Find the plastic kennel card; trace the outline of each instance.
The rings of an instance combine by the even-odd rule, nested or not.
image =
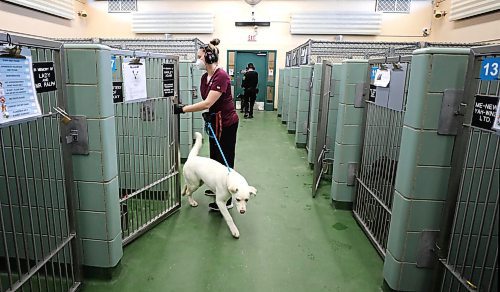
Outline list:
[[[137,62],[132,61],[128,62],[122,64],[123,84],[123,94],[125,102],[133,102],[147,99],[146,74],[145,61],[142,59]]]
[[[41,116],[41,109],[36,94],[34,83],[33,69],[31,56],[23,56],[22,58],[4,57],[0,57],[0,126],[16,123],[28,119],[32,119]]]

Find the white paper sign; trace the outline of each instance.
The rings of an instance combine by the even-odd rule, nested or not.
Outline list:
[[[143,100],[147,99],[146,75],[145,60],[141,59],[139,64],[132,64],[128,62],[122,64],[123,84],[123,94],[125,102],[131,102]]]
[[[274,72],[273,69],[269,69],[268,74],[268,76],[273,76]]]
[[[232,76],[234,75],[234,69],[229,69],[229,75]]]
[[[42,112],[36,94],[36,90],[34,84],[34,79],[32,67],[32,59],[30,55],[23,58],[0,58],[0,126],[27,119],[32,119],[41,116]]]
[[[497,131],[500,131],[500,98],[499,101],[497,105],[495,120],[494,121],[493,126],[492,128]]]
[[[389,74],[391,73],[390,70],[383,70],[377,69],[377,71],[375,75],[374,84],[376,86],[384,87],[388,87],[390,80],[391,75]]]

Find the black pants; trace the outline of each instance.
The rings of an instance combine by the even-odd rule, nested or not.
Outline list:
[[[253,117],[253,109],[256,99],[257,92],[257,88],[246,88],[244,91],[244,96],[245,104],[244,108],[245,116],[248,116]]]
[[[248,99],[247,95],[243,95],[241,98],[241,112],[246,113],[247,113],[248,103]]]
[[[253,117],[253,110],[256,99],[256,95],[255,94],[250,96],[247,99],[247,103],[245,111],[245,115],[247,115],[251,117]]]
[[[238,121],[236,123],[228,127],[222,128],[221,137],[220,135],[219,143],[226,159],[230,168],[234,168],[235,152],[236,141],[238,125]],[[210,158],[215,160],[226,166],[226,165],[218,147],[214,138],[210,137],[209,141],[210,147]],[[231,203],[231,199],[229,199],[227,203]]]

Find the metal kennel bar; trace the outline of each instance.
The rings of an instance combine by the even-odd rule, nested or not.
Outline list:
[[[455,47],[468,47],[477,46],[477,44],[471,43],[455,43],[423,42],[372,42],[350,41],[333,41],[313,40],[311,39],[306,42],[293,49],[287,53],[287,60],[290,59],[290,62],[286,62],[286,67],[319,63],[325,60],[335,63],[340,63],[346,59],[362,59],[379,58],[408,55],[411,55],[413,51],[420,48],[433,47],[446,47],[450,48]]]
[[[155,53],[166,54],[178,56],[182,60],[187,60],[194,61],[196,58],[197,51],[204,43],[197,38],[191,39],[164,39],[142,38],[67,38],[63,39],[55,39],[64,43],[87,43],[102,44],[117,49]]]
[[[500,53],[500,45],[472,48],[469,60],[464,97],[465,117],[457,136],[452,158],[452,166],[442,226],[437,248],[440,259],[441,277],[437,291],[498,291],[498,248],[500,161],[500,131],[494,131],[488,117],[495,118],[493,104],[498,106],[500,98],[500,82],[498,72],[488,71],[481,77],[480,72],[485,69],[489,59],[498,68]],[[490,116],[481,111],[481,107],[486,104],[492,104],[485,108],[491,110]],[[488,74],[494,76],[488,80]],[[498,118],[499,112],[495,112]]]
[[[43,114],[35,119],[23,120],[7,125],[0,125],[0,291],[75,291],[79,289],[82,281],[80,263],[81,250],[76,231],[75,216],[76,201],[74,192],[71,153],[65,135],[66,125],[61,117],[67,105],[64,85],[65,75],[65,61],[62,43],[30,37],[0,33],[0,45],[17,46],[23,49],[20,56],[15,53],[7,55],[3,54],[0,58],[11,58],[32,59],[33,64],[43,63],[53,67],[57,89],[36,94]],[[0,80],[8,75],[8,71],[0,72]],[[18,90],[17,85],[12,85],[11,89]]]
[[[363,59],[389,57],[393,56],[410,55],[413,51],[422,47],[426,43],[414,42],[370,42],[348,41],[334,41],[308,40],[308,41],[292,50],[287,54],[290,54],[292,61],[288,66],[293,66],[320,63],[325,60],[335,63],[340,63],[346,59]]]
[[[113,73],[113,80],[114,84],[122,82],[121,66],[124,62],[128,62],[134,58],[138,58],[146,66],[147,92],[148,96],[147,100],[135,102],[129,102],[117,101],[114,106],[116,123],[120,200],[122,225],[123,245],[126,245],[163,220],[180,208],[179,140],[178,133],[178,119],[173,113],[173,105],[178,97],[179,87],[179,57],[161,54],[117,50],[112,52],[116,59],[117,71]],[[163,64],[172,64],[174,68],[174,93],[164,97]]]
[[[410,69],[411,56],[406,57],[395,57],[379,59],[370,59],[367,79],[371,82],[366,89],[365,112],[365,122],[362,147],[362,159],[356,179],[357,184],[356,197],[354,202],[353,211],[354,216],[376,248],[381,256],[385,258],[390,223],[396,173],[400,147],[405,110]],[[391,70],[392,79],[389,88],[377,87],[373,86],[372,71],[378,68],[385,70]],[[396,81],[396,73],[402,74]],[[391,99],[398,101],[398,103],[390,102]],[[389,95],[389,90],[395,93]]]
[[[323,60],[322,65],[322,78],[321,83],[318,119],[318,130],[316,142],[315,158],[314,162],[312,195],[315,197],[323,174],[326,170],[328,163],[326,160],[326,154],[333,149],[328,149],[327,140],[327,136],[329,113],[329,108],[331,97],[331,92],[333,91],[331,82],[332,70],[332,63]]]

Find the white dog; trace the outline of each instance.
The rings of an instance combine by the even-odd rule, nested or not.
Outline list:
[[[195,133],[196,140],[194,145],[188,156],[188,158],[184,165],[183,172],[185,183],[182,194],[188,196],[189,203],[193,208],[199,205],[192,197],[192,194],[204,183],[207,187],[215,193],[216,203],[228,226],[234,238],[239,238],[239,231],[234,222],[226,206],[227,200],[233,196],[236,202],[236,208],[240,214],[246,213],[246,205],[250,197],[256,195],[257,191],[254,187],[249,186],[245,178],[238,173],[233,168],[229,171],[227,167],[216,161],[209,158],[197,156],[202,145],[202,135],[198,132]]]

